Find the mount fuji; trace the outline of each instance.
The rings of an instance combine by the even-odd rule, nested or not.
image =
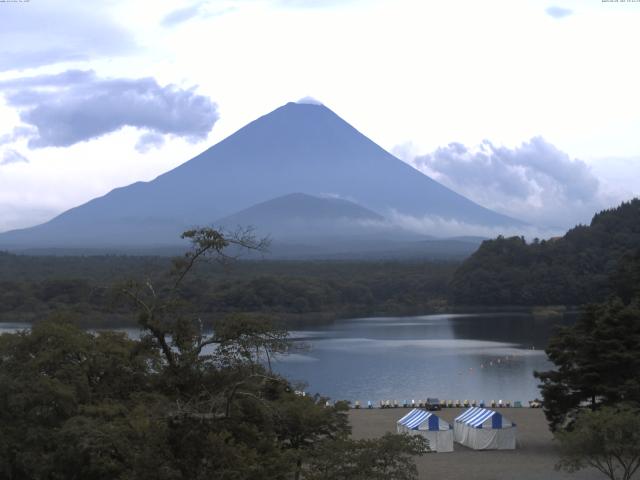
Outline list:
[[[471,225],[502,228],[525,225],[519,221],[483,207],[449,189],[390,154],[323,105],[303,103],[289,103],[257,119],[194,158],[148,182],[139,182],[120,188],[65,212],[41,225],[0,234],[0,247],[11,249],[49,248],[160,247],[180,244],[179,234],[194,225],[214,225],[248,217],[259,224],[259,233],[292,238],[309,232],[309,224],[324,225],[336,219],[333,233],[344,236],[355,235],[361,237],[380,230],[379,225],[384,223],[401,237],[409,232],[400,227],[394,228],[391,219],[399,215],[419,219],[431,218]],[[298,232],[289,219],[294,211],[304,219]],[[422,232],[424,239],[439,232]]]

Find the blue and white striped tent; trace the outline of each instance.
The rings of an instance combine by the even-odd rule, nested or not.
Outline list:
[[[500,413],[496,411],[478,407],[474,407],[467,410],[454,419],[454,433],[455,441],[476,450],[491,449],[515,449],[516,443],[516,425],[507,419]]]
[[[451,425],[433,413],[422,409],[413,409],[397,421],[397,432],[424,436],[429,442],[429,446],[432,451],[441,452],[449,452],[453,451],[453,431]]]

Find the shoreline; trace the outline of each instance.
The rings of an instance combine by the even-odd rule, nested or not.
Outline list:
[[[572,305],[543,305],[521,306],[517,305],[495,306],[487,306],[477,305],[473,306],[445,304],[437,307],[432,306],[406,307],[393,310],[371,310],[356,308],[350,309],[346,308],[339,311],[328,311],[310,312],[301,314],[289,312],[267,312],[266,314],[278,320],[286,327],[291,330],[303,330],[320,326],[328,326],[341,321],[365,318],[392,318],[415,317],[438,315],[460,315],[481,316],[490,314],[503,315],[513,314],[520,315],[530,315],[532,319],[560,317],[580,315],[583,311],[583,307]],[[90,313],[96,316],[97,321],[86,320],[77,312],[71,309],[65,311],[71,316],[76,318],[83,328],[117,329],[126,328],[136,328],[138,324],[134,313],[95,311]],[[34,324],[48,318],[52,312],[21,312],[17,314],[0,313],[0,325],[16,323]],[[209,320],[220,318],[232,313],[216,312],[208,315]],[[263,312],[246,312],[248,316],[265,314]]]
[[[500,450],[474,451],[455,442],[452,453],[430,453],[416,459],[420,480],[439,478],[450,480],[578,480],[600,480],[603,474],[594,470],[584,470],[574,475],[555,470],[555,465],[558,460],[558,451],[542,410],[535,408],[500,408],[500,412],[517,425],[517,450]],[[364,439],[377,438],[388,432],[396,433],[396,421],[410,410],[400,407],[387,409],[351,409],[348,414],[353,439]],[[450,423],[466,409],[460,408],[448,408],[434,413]]]

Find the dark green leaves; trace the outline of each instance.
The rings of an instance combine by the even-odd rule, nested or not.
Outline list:
[[[559,432],[555,435],[560,444],[562,457],[557,466],[570,472],[575,472],[587,467],[594,467],[612,480],[629,480],[640,467],[640,410],[623,405],[613,407],[605,407],[597,411],[583,411],[578,417],[571,431]]]
[[[581,406],[596,408],[600,405],[610,405],[621,401],[640,403],[640,309],[638,303],[624,304],[620,299],[614,298],[602,304],[590,306],[582,317],[574,326],[561,329],[551,340],[546,351],[549,358],[556,366],[556,370],[535,373],[542,382],[541,390],[544,398],[545,413],[553,430],[561,428],[572,421]]]

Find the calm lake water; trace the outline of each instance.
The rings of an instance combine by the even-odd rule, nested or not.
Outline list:
[[[366,318],[343,320],[325,327],[291,332],[291,336],[305,348],[289,355],[280,357],[274,363],[274,369],[293,381],[306,382],[306,392],[323,394],[335,399],[360,400],[364,405],[366,401],[423,399],[427,397],[456,400],[520,400],[524,402],[540,396],[533,371],[551,368],[543,351],[554,325],[560,323],[558,319],[539,318],[524,314],[501,314],[455,315],[448,314],[407,317]],[[0,324],[0,333],[29,327],[28,324],[6,324]],[[126,330],[133,338],[138,335],[138,330]]]
[[[308,350],[280,358],[274,368],[290,379],[305,381],[309,385],[304,389],[310,393],[318,392],[336,399],[359,400],[363,403],[385,399],[402,401],[430,397],[457,400],[520,400],[524,402],[541,396],[533,372],[550,368],[544,349],[554,325],[560,320],[542,319],[523,314],[484,314],[480,315],[435,315],[408,317],[365,318],[340,321],[330,326],[307,331],[292,332],[293,336],[299,338],[308,345]]]

